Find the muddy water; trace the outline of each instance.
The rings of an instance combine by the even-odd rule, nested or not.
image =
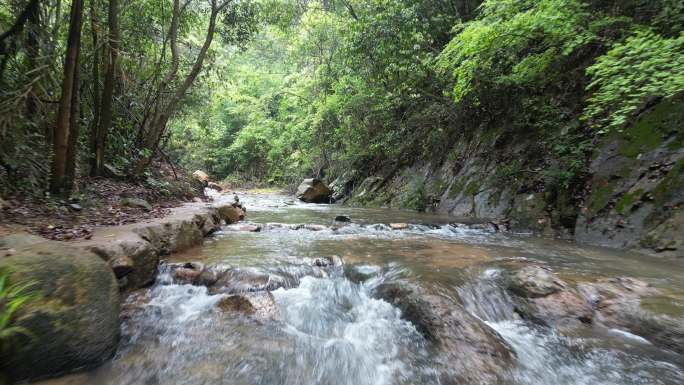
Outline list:
[[[597,277],[631,276],[665,289],[668,295],[650,299],[644,306],[678,316],[684,314],[684,269],[680,261],[656,259],[602,249],[582,247],[566,242],[536,238],[523,234],[503,234],[454,224],[454,218],[380,209],[366,209],[294,203],[289,197],[244,195],[249,221],[264,228],[258,233],[241,232],[229,227],[211,237],[202,247],[174,257],[172,262],[198,261],[260,271],[295,274],[309,269],[315,258],[338,256],[346,265],[319,278],[302,274],[296,285],[272,291],[280,316],[276,321],[265,321],[217,311],[217,303],[226,295],[209,293],[206,287],[174,284],[164,272],[154,286],[130,297],[124,317],[121,346],[114,360],[91,372],[40,383],[44,385],[121,384],[236,384],[331,385],[440,384],[434,365],[436,359],[421,334],[389,303],[373,298],[373,289],[383,281],[400,277],[417,282],[427,290],[461,301],[467,310],[485,322],[515,351],[515,366],[505,376],[505,383],[521,385],[606,384],[684,384],[684,364],[680,355],[657,348],[644,339],[621,330],[590,328],[564,334],[520,320],[514,313],[505,291],[494,283],[493,277],[505,270],[505,262],[522,257],[543,262],[569,281],[591,280]],[[337,229],[296,229],[295,224],[314,224],[332,226],[336,215],[348,215],[353,222]],[[386,224],[400,222],[411,224],[404,230],[391,230]]]

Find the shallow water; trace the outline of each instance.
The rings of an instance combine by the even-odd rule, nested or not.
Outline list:
[[[299,276],[298,285],[272,291],[281,317],[277,321],[261,321],[216,310],[224,294],[211,295],[205,287],[174,284],[163,271],[155,286],[130,296],[124,318],[121,347],[112,361],[93,371],[40,383],[44,385],[85,384],[189,384],[328,384],[332,385],[439,384],[434,354],[415,326],[401,318],[401,311],[386,302],[372,297],[373,289],[381,282],[399,277],[415,281],[431,292],[462,301],[466,309],[499,333],[516,354],[515,367],[505,376],[507,385],[573,385],[684,384],[684,366],[681,356],[657,348],[644,339],[624,331],[591,329],[564,334],[517,319],[505,291],[495,283],[505,266],[501,262],[522,257],[545,262],[567,280],[582,280],[602,276],[628,276],[642,279],[667,290],[667,296],[652,299],[647,305],[678,315],[684,314],[684,269],[680,261],[657,259],[634,254],[580,246],[568,242],[537,238],[524,234],[501,234],[455,224],[455,218],[384,209],[368,209],[296,203],[284,196],[245,195],[241,200],[248,206],[248,221],[265,227],[260,233],[239,232],[228,226],[208,240],[203,246],[172,257],[172,261],[194,261]],[[314,258],[340,256],[346,266],[331,270],[323,277],[305,276]],[[331,226],[336,215],[349,215],[353,223],[340,228],[315,231],[282,225],[315,224]],[[386,224],[401,222],[411,224],[407,230],[391,230]]]

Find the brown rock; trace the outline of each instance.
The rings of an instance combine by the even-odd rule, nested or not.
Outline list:
[[[223,312],[241,313],[261,321],[274,320],[279,319],[279,310],[273,296],[270,292],[261,292],[257,293],[250,293],[230,295],[222,299],[218,304],[218,308]]]
[[[214,182],[208,182],[208,183],[207,187],[218,192],[222,192],[223,190],[223,188],[218,184]]]
[[[442,296],[430,294],[418,286],[402,283],[385,283],[376,288],[376,296],[396,306],[401,310],[403,318],[413,323],[416,328],[431,344],[438,358],[438,369],[441,384],[499,384],[513,363],[513,354],[510,348],[497,333],[465,310],[462,305]]]
[[[204,172],[200,170],[195,170],[197,171],[193,172],[192,177],[196,180],[200,181],[201,182],[206,186],[209,182],[209,175]]]
[[[328,186],[319,179],[305,179],[299,186],[296,193],[296,197],[301,200],[308,203],[329,203],[331,198],[332,192]]]
[[[227,224],[233,224],[243,220],[245,216],[245,212],[241,208],[228,205],[229,206],[223,206],[218,209],[219,215]]]
[[[527,298],[532,298],[543,297],[560,291],[566,288],[566,284],[562,281],[554,274],[550,270],[540,266],[533,265],[531,266],[526,266],[514,272],[510,277],[508,285],[508,289],[518,295]]]
[[[173,271],[173,277],[175,282],[185,284],[193,284],[197,283],[201,275],[204,270],[204,265],[199,262],[190,262],[172,267]]]
[[[404,223],[392,223],[391,222],[390,227],[392,230],[404,230],[409,228],[408,224]]]
[[[109,263],[117,279],[119,279],[131,273],[134,269],[134,264],[132,259],[128,256],[123,256],[112,259]]]

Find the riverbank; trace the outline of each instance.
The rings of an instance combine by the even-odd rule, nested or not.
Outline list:
[[[227,204],[218,199],[216,204],[190,203],[171,209],[166,216],[121,226],[99,228],[87,239],[70,242],[57,242],[26,233],[14,233],[0,238],[0,268],[9,268],[11,282],[30,286],[33,297],[19,309],[14,320],[16,325],[30,331],[30,337],[19,335],[10,341],[10,349],[3,352],[1,371],[14,381],[54,376],[63,373],[99,365],[113,355],[118,345],[120,330],[119,315],[122,297],[125,293],[152,284],[156,276],[160,258],[201,244],[204,238],[218,230],[223,222],[233,223],[244,218],[244,210],[239,203]]]
[[[153,285],[134,292],[123,301],[121,339],[115,358],[95,369],[39,383],[43,385],[124,385],[148,383],[175,385],[201,384],[236,385],[291,383],[345,385],[464,384],[549,385],[600,384],[604,385],[679,384],[684,377],[681,361],[684,269],[677,261],[510,232],[503,233],[482,225],[454,223],[454,217],[387,209],[305,204],[284,195],[243,194],[239,197],[249,208],[249,220],[243,224],[224,227],[201,246],[170,256],[160,268],[160,275]],[[260,228],[259,233],[242,229],[251,226]],[[351,221],[334,221],[341,216]]]

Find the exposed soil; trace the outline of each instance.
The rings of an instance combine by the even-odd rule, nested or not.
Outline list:
[[[91,178],[83,180],[79,185],[80,189],[70,200],[47,197],[25,196],[4,197],[4,208],[0,209],[0,233],[11,231],[24,230],[50,239],[67,241],[84,238],[89,240],[94,229],[103,226],[116,226],[166,216],[170,209],[193,199],[207,199],[200,196],[201,190],[193,186],[188,177],[178,175],[178,180],[173,176],[162,175],[157,179],[150,179],[145,183],[103,178]],[[125,198],[143,199],[151,205],[151,210],[140,207],[133,207],[124,204]]]

